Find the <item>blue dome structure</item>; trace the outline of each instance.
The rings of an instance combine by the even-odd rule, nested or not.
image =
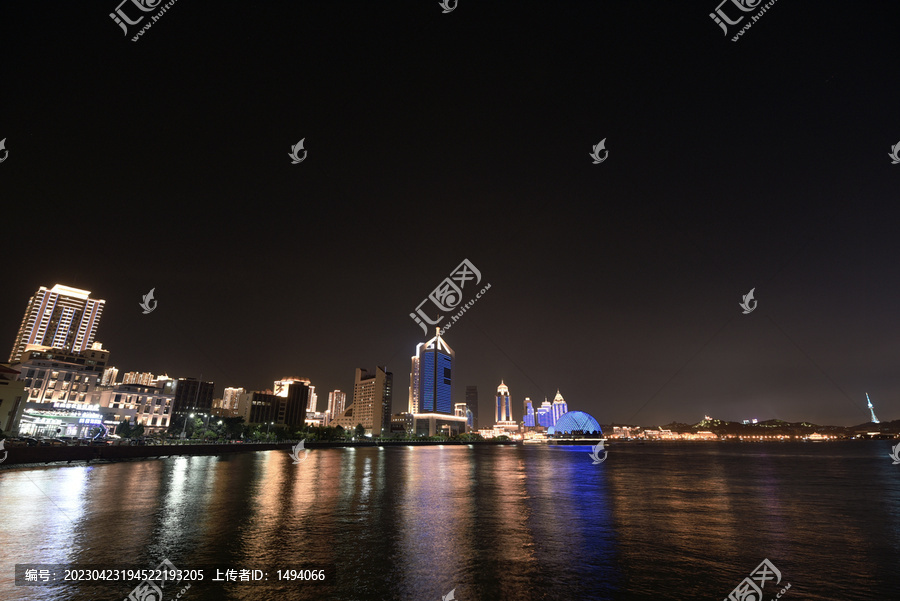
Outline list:
[[[561,416],[557,421],[555,425],[553,434],[570,434],[574,432],[586,433],[598,432],[602,437],[602,431],[600,426],[596,419],[588,413],[580,411],[569,411]]]

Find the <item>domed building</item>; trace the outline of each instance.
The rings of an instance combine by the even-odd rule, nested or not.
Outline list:
[[[592,434],[595,432],[602,437],[602,431],[598,421],[594,417],[587,413],[582,411],[568,411],[561,416],[553,427],[548,430],[548,434],[559,436],[561,435],[582,434]]]

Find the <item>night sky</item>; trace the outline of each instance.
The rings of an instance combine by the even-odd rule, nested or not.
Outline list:
[[[867,422],[866,391],[882,421],[900,418],[898,230],[900,169],[887,155],[899,137],[897,4],[778,1],[735,44],[709,17],[719,0],[680,2],[530,2],[463,0],[446,15],[437,2],[177,2],[135,43],[109,18],[119,0],[87,3],[3,2],[0,13],[3,48],[0,134],[10,155],[0,166],[5,273],[0,298],[0,346],[6,360],[29,296],[41,285],[70,284],[108,302],[97,334],[118,369],[214,380],[218,397],[227,385],[263,390],[284,376],[307,377],[316,385],[322,410],[329,390],[352,391],[354,368],[384,365],[394,373],[394,413],[406,409],[411,354],[425,336],[408,314],[464,259],[469,259],[492,287],[445,335],[455,352],[454,401],[463,402],[466,384],[479,386],[481,423],[492,421],[492,397],[502,378],[512,391],[514,419],[520,420],[525,395],[538,402],[560,390],[571,408],[588,411],[604,424],[760,418],[851,425]],[[588,155],[604,137],[609,159],[596,166]],[[138,303],[154,287],[158,308],[145,316]],[[752,287],[759,306],[746,316],[738,305]],[[294,165],[287,154],[302,137],[308,156]]]

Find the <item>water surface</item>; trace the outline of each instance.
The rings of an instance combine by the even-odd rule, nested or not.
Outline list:
[[[763,591],[767,601],[789,582],[785,601],[900,599],[900,466],[891,465],[888,441],[839,443],[677,443],[612,445],[607,461],[595,466],[588,456],[589,447],[471,446],[324,449],[311,451],[305,461],[295,465],[286,450],[211,457],[183,457],[98,465],[7,469],[0,471],[0,599],[61,601],[124,600],[136,583],[71,583],[48,587],[13,586],[14,563],[153,567],[166,558],[181,570],[217,566],[268,570],[269,580],[261,584],[195,582],[181,597],[184,601],[225,600],[439,600],[454,588],[456,600],[722,600],[766,557],[783,575],[779,587],[770,582]],[[275,582],[275,569],[327,568],[327,582]],[[174,598],[183,587],[166,586],[164,601]]]

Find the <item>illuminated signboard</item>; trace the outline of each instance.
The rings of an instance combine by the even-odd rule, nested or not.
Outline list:
[[[78,403],[62,403],[58,402],[52,404],[55,409],[71,410],[84,411],[90,411],[95,412],[99,411],[100,405],[96,404],[89,405]]]

